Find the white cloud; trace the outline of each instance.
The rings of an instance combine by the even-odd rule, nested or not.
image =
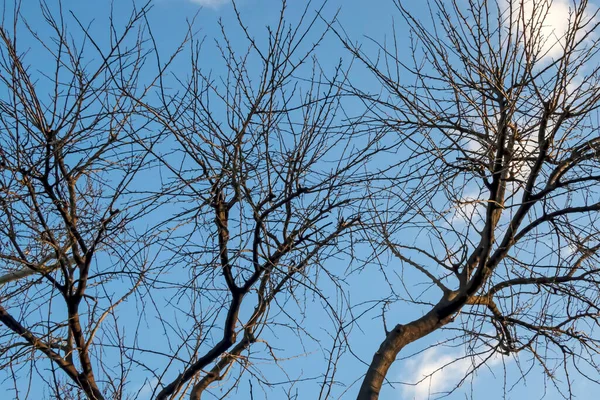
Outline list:
[[[216,8],[225,4],[229,2],[229,0],[191,0],[192,3],[198,4],[204,7],[212,8]]]
[[[443,348],[439,347],[433,347],[423,352],[419,357],[407,361],[405,371],[413,371],[409,375],[408,383],[413,383],[403,387],[402,392],[403,398],[409,400],[425,400],[431,398],[437,398],[436,394],[440,394],[451,390],[468,374],[476,367],[484,361],[489,368],[502,363],[503,359],[500,354],[496,353],[488,359],[489,355],[465,356],[464,352],[444,352]]]
[[[463,225],[473,224],[478,228],[480,228],[484,218],[484,204],[483,195],[480,190],[472,190],[466,192],[460,200],[456,204],[453,210],[453,214],[451,215],[450,222],[452,225],[457,224],[465,224]]]
[[[509,11],[509,4],[512,3],[513,7],[513,11],[510,20],[513,25],[518,25],[522,31],[525,25],[525,39],[531,40],[539,31],[541,51],[547,57],[555,57],[560,56],[563,50],[561,43],[564,43],[564,35],[568,31],[569,27],[571,7],[571,2],[567,0],[556,0],[552,1],[542,0],[526,0],[521,3],[521,0],[505,0],[505,11]],[[530,30],[534,26],[536,33],[531,34]]]

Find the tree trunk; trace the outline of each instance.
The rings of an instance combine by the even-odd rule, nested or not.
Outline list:
[[[419,319],[405,325],[398,324],[393,330],[389,332],[378,350],[375,354],[366,374],[360,389],[357,400],[377,400],[385,378],[390,367],[395,360],[399,352],[407,345],[427,335],[450,321],[440,320],[437,314],[437,310],[434,309]]]

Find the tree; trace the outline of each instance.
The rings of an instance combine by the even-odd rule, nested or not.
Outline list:
[[[214,77],[203,69],[201,54],[202,41],[192,39],[189,44],[191,61],[187,79],[177,78],[177,90],[169,90],[164,82],[160,87],[160,104],[143,103],[148,115],[160,127],[163,140],[173,144],[166,153],[152,152],[160,162],[164,184],[157,196],[167,197],[170,204],[178,209],[173,217],[161,223],[161,228],[176,232],[163,247],[172,254],[171,262],[160,269],[149,294],[157,304],[176,295],[180,307],[190,310],[186,324],[160,317],[171,348],[179,362],[170,362],[158,378],[161,383],[173,368],[181,372],[157,393],[156,399],[167,399],[189,390],[191,399],[198,399],[210,385],[221,380],[236,366],[242,371],[252,368],[253,358],[250,348],[258,342],[263,348],[261,355],[277,360],[276,351],[260,335],[263,330],[281,326],[291,333],[306,335],[304,327],[291,316],[293,307],[304,307],[300,288],[305,287],[320,295],[315,282],[326,259],[352,245],[351,233],[361,227],[360,209],[364,200],[362,187],[372,174],[364,168],[373,157],[388,150],[379,140],[381,134],[375,131],[358,131],[355,124],[344,121],[341,91],[348,74],[341,63],[327,77],[316,59],[316,50],[329,30],[328,24],[319,34],[314,27],[322,18],[323,5],[313,13],[308,2],[297,21],[286,21],[287,3],[283,1],[278,19],[261,45],[251,33],[234,3],[234,9],[247,50],[237,52],[229,35],[233,28],[221,25],[222,37],[217,45],[223,72]],[[202,303],[223,304],[207,312]],[[175,274],[175,280],[164,278]]]
[[[8,372],[16,399],[34,396],[101,399],[227,397],[237,392],[254,399],[254,384],[265,391],[283,385],[288,398],[303,398],[293,391],[303,380],[281,362],[291,354],[276,344],[297,341],[300,354],[309,340],[321,347],[322,369],[306,380],[320,386],[319,399],[338,396],[336,374],[354,354],[352,328],[365,321],[370,309],[383,305],[385,337],[366,369],[360,388],[348,381],[339,396],[378,399],[391,366],[405,347],[442,331],[449,342],[463,344],[475,371],[496,357],[517,355],[524,375],[537,364],[565,397],[570,397],[573,371],[594,381],[598,370],[598,225],[599,143],[596,115],[600,97],[597,15],[585,1],[560,4],[570,23],[562,30],[547,27],[556,4],[544,0],[430,1],[431,21],[423,22],[398,0],[395,4],[409,33],[406,44],[394,26],[392,45],[374,40],[378,55],[371,57],[368,43],[355,47],[333,16],[326,18],[326,3],[302,5],[294,15],[286,1],[267,30],[255,30],[233,2],[233,25],[219,24],[221,35],[211,49],[191,21],[173,51],[164,52],[149,6],[115,4],[107,18],[109,35],[57,6],[41,5],[44,24],[31,24],[18,3],[0,30],[0,279],[0,369]],[[383,284],[373,300],[356,305],[351,298],[363,286],[349,281],[381,271]],[[349,59],[330,68],[320,48],[330,53],[335,36]],[[420,316],[388,328],[390,305]],[[309,305],[316,298],[331,322],[319,321]],[[275,381],[267,362],[280,368],[286,382]],[[377,81],[364,80],[360,65]]]
[[[391,252],[402,270],[413,269],[421,273],[427,288],[406,282],[405,301],[424,308],[422,317],[401,322],[389,330],[371,362],[359,392],[358,399],[377,399],[391,364],[406,346],[442,328],[456,332],[483,364],[495,354],[530,354],[529,363],[540,365],[564,396],[570,398],[572,380],[569,365],[586,378],[597,381],[599,303],[598,234],[599,137],[596,114],[600,99],[598,59],[598,13],[585,1],[562,2],[559,10],[569,23],[563,28],[549,26],[552,1],[430,1],[431,21],[422,23],[399,0],[395,3],[409,31],[411,57],[406,57],[398,36],[391,45],[380,44],[377,57],[371,57],[340,34],[348,49],[371,71],[384,89],[383,94],[351,86],[351,92],[373,104],[372,123],[394,128],[403,139],[406,156],[399,173],[392,177],[396,190],[385,190],[389,204],[402,204],[400,209],[372,210],[380,220],[376,244],[381,251]]]
[[[89,398],[103,398],[102,392],[115,396],[122,392],[122,383],[126,373],[98,384],[98,337],[116,307],[134,293],[145,278],[147,270],[143,241],[152,241],[151,237],[134,240],[126,226],[147,213],[139,206],[139,195],[129,189],[133,180],[149,166],[146,152],[135,141],[131,132],[142,138],[147,123],[135,118],[137,105],[121,92],[120,88],[136,88],[141,69],[140,42],[134,37],[148,7],[133,10],[121,33],[111,37],[102,52],[94,43],[86,37],[88,27],[80,26],[80,40],[71,40],[66,30],[62,13],[57,17],[46,3],[41,3],[41,12],[52,40],[48,41],[21,18],[21,3],[15,2],[13,18],[0,29],[0,82],[3,94],[0,103],[0,222],[2,273],[1,283],[0,320],[3,325],[1,351],[2,369],[11,369],[15,382],[15,397],[27,396],[28,389],[16,383],[22,369],[32,375],[41,356],[51,361],[48,373],[40,374],[56,398],[68,398],[71,388],[75,387]],[[25,54],[20,48],[20,32],[29,36],[40,61],[39,69],[33,70],[25,61]],[[118,326],[114,319],[111,326],[119,336]],[[98,49],[95,61],[86,58]]]
[[[0,141],[2,209],[0,220],[3,268],[0,319],[4,326],[1,347],[4,368],[12,368],[15,397],[28,396],[20,370],[36,371],[56,398],[85,396],[92,399],[137,397],[143,388],[130,385],[134,368],[144,372],[153,398],[170,399],[186,395],[198,400],[208,387],[238,369],[231,391],[247,369],[252,372],[253,346],[261,345],[260,357],[270,356],[277,362],[276,351],[261,336],[263,330],[277,328],[302,334],[302,324],[290,316],[293,301],[301,310],[304,287],[313,290],[325,260],[350,246],[353,231],[360,227],[361,187],[371,173],[363,167],[377,154],[385,151],[377,132],[355,130],[355,125],[344,121],[340,93],[347,75],[341,62],[326,78],[314,54],[329,28],[327,23],[319,34],[323,6],[312,13],[310,2],[295,23],[287,22],[285,1],[278,19],[261,42],[251,34],[235,8],[245,49],[237,52],[224,25],[217,45],[222,61],[216,78],[204,68],[193,22],[179,47],[167,59],[159,50],[148,16],[149,5],[135,8],[122,28],[115,22],[122,11],[110,13],[110,43],[99,40],[91,26],[43,3],[41,11],[52,33],[50,42],[41,36],[24,20],[17,2],[12,29],[2,28],[3,123]],[[26,64],[26,54],[19,51],[19,29],[24,29],[52,60],[53,70],[37,72]],[[187,74],[168,72],[181,52],[191,58]],[[78,41],[72,40],[67,21],[76,25]],[[144,325],[155,332],[146,336]],[[160,330],[165,340],[156,340]]]

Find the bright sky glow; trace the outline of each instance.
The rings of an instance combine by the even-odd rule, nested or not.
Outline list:
[[[541,35],[543,39],[542,52],[546,53],[546,57],[554,57],[560,54],[562,50],[561,43],[564,43],[564,36],[568,29],[569,25],[569,17],[571,8],[571,2],[567,0],[539,1],[529,0],[525,0],[523,8],[517,12],[514,2],[515,11],[513,13],[513,24],[518,24],[521,28],[524,25],[529,27],[533,26],[540,27]],[[508,11],[508,3],[505,4]],[[527,37],[531,36],[526,34]]]

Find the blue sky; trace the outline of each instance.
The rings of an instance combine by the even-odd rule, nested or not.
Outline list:
[[[452,389],[472,366],[472,359],[455,360],[465,356],[464,346],[452,343],[448,346],[433,346],[444,341],[452,333],[438,332],[403,350],[400,357],[417,352],[412,358],[396,361],[387,379],[398,382],[383,389],[381,400],[419,400],[438,397],[434,394]],[[221,36],[217,20],[221,18],[225,26],[236,26],[235,16],[228,0],[156,0],[148,17],[160,51],[167,55],[175,49],[186,34],[186,21],[195,18],[194,29],[207,38],[203,54],[206,69],[214,68],[217,73],[220,65],[213,39]],[[356,392],[365,367],[359,358],[368,362],[383,338],[384,332],[381,317],[381,305],[370,302],[380,298],[381,288],[387,286],[381,274],[371,273],[368,268],[348,277],[345,288],[357,313],[366,310],[360,322],[349,334],[353,354],[348,353],[342,358],[337,379],[345,384],[335,387],[335,398],[352,398]],[[552,400],[560,398],[546,383],[540,369],[534,369],[523,382],[518,380],[518,359],[494,357],[489,363],[447,398],[452,400],[468,398],[503,399],[532,399],[543,398]],[[390,0],[332,0],[326,6],[324,16],[333,16],[339,9],[339,21],[351,38],[364,44],[365,50],[375,52],[375,48],[370,39],[381,40],[390,35],[393,16],[402,24]],[[304,349],[294,340],[265,332],[270,342],[291,358],[283,363],[292,378],[306,378],[319,375],[323,368],[322,351],[314,342],[309,342]],[[240,0],[237,4],[251,30],[259,31],[276,19],[279,11],[279,2],[272,0]],[[83,21],[92,23],[92,31],[104,36],[109,2],[65,0],[62,8],[71,10]],[[302,322],[319,338],[326,342],[328,333],[320,328],[330,322],[322,300],[315,298],[308,305],[307,319]],[[327,68],[348,57],[332,34],[317,51],[320,63]],[[386,311],[388,325],[410,320],[421,315],[423,309],[397,302]],[[314,381],[298,385],[298,399],[315,399],[319,389]],[[596,399],[590,383],[576,381],[573,389],[579,399]],[[565,1],[555,1],[557,9],[550,20],[559,30],[564,21],[563,17]],[[364,87],[374,83],[373,79],[358,68],[354,78],[356,83]],[[248,385],[245,377],[233,398],[248,399]],[[147,393],[144,381],[152,379],[139,372],[134,378],[142,393]],[[330,261],[333,268],[343,273],[348,267],[345,258]],[[300,10],[304,3],[300,1],[290,1],[288,15],[292,16]],[[265,370],[273,376],[285,378],[275,365],[264,365]],[[186,59],[180,58],[174,63],[173,71],[180,69],[185,74]],[[331,283],[323,282],[324,290],[334,299],[337,293]],[[282,395],[277,387],[266,393],[264,397],[276,399]],[[33,21],[41,16],[33,8],[23,11]],[[418,17],[428,12],[413,3],[409,4]],[[123,307],[122,316],[136,312],[134,305]],[[417,282],[422,278],[410,272],[407,277]],[[503,393],[505,376],[510,390]],[[126,9],[119,0],[114,7]],[[415,383],[419,385],[403,385],[399,382]],[[403,31],[399,29],[399,36],[404,40]],[[234,33],[233,44],[238,39]],[[545,394],[544,386],[550,391]],[[29,7],[29,0],[23,2]]]

